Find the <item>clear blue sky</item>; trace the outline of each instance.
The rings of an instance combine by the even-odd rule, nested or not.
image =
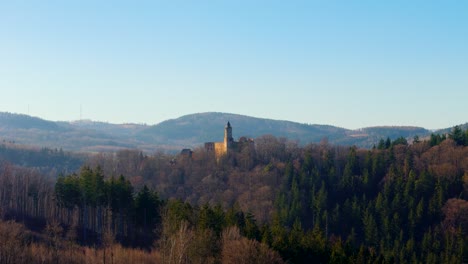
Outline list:
[[[303,123],[328,124],[349,128],[356,128],[378,125],[413,125],[436,129],[468,122],[468,1],[208,1],[1,1],[0,6],[0,111],[29,114],[51,120],[75,120],[80,118],[80,104],[83,118],[116,123],[132,122],[153,124],[186,114],[211,111],[236,113],[266,118],[292,120]]]

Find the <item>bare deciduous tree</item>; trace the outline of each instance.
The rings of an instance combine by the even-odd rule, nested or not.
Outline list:
[[[257,241],[248,239],[240,235],[239,227],[234,226],[225,229],[222,235],[222,249],[221,256],[223,264],[233,264],[250,263],[254,264],[269,263],[284,263],[278,253],[272,250],[266,245]]]

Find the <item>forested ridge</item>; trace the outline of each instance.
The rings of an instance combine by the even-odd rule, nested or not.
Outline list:
[[[244,148],[217,161],[202,149],[195,149],[192,156],[157,154],[149,156],[135,150],[95,155],[77,173],[66,173],[55,179],[46,176],[40,171],[3,163],[0,168],[0,200],[2,219],[0,226],[0,263],[280,263],[463,263],[468,261],[467,249],[468,245],[468,131],[456,126],[448,135],[433,134],[426,140],[415,138],[410,145],[404,138],[380,140],[371,150],[331,145],[325,140],[320,143],[301,146],[296,142],[270,136],[257,137],[255,150]]]
[[[135,148],[147,153],[152,153],[156,151],[166,151],[174,154],[184,148],[193,148],[207,142],[222,140],[222,128],[229,119],[235,126],[235,135],[255,138],[267,134],[299,141],[303,146],[308,143],[318,143],[325,136],[333,145],[354,145],[364,148],[369,148],[381,138],[394,140],[399,137],[411,138],[416,135],[423,137],[429,136],[431,132],[426,128],[410,126],[384,126],[368,127],[357,129],[349,129],[323,124],[306,124],[283,120],[275,120],[235,114],[211,112],[191,114],[164,121],[154,125],[136,124],[116,124],[86,120],[68,122],[62,121],[57,122],[45,120],[31,116],[0,112],[0,141],[14,141],[18,144],[61,149],[65,151],[72,151],[89,153],[106,152],[117,152],[118,150]],[[451,128],[440,130],[436,133],[449,133]],[[463,124],[462,128],[467,128],[468,124]]]

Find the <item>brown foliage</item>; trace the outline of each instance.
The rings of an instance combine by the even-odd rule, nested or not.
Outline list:
[[[250,263],[254,264],[269,263],[284,263],[278,253],[272,250],[266,245],[257,241],[248,239],[240,235],[239,227],[229,227],[222,233],[222,247],[221,256],[223,264],[237,264]]]
[[[452,231],[460,227],[462,229],[462,233],[466,234],[468,231],[468,201],[461,199],[457,199],[453,198],[448,200],[447,201],[442,209],[445,216],[445,218],[442,224],[445,228]]]
[[[62,241],[60,237],[62,230],[60,226],[55,222],[51,222],[47,227],[48,238],[47,239],[48,243],[42,243],[38,242],[28,243],[29,232],[25,229],[23,225],[10,221],[8,222],[0,222],[0,263],[5,264],[24,264],[47,263],[109,263],[118,264],[141,263],[160,263],[160,257],[159,252],[155,251],[149,252],[137,249],[124,248],[120,245],[111,245],[109,250],[113,253],[112,261],[104,262],[106,252],[105,249],[82,247],[72,243],[59,243]]]
[[[444,141],[439,145],[433,147],[424,153],[422,155],[421,160],[426,168],[428,168],[431,173],[438,178],[447,178],[451,179],[463,174],[463,170],[466,170],[467,162],[466,156],[468,153],[468,148],[464,147],[458,146],[451,140],[449,139]]]
[[[8,221],[10,222],[0,222],[0,263],[4,264],[15,263],[25,263],[26,257],[23,253],[26,247],[25,234],[25,230],[23,226],[14,222]]]

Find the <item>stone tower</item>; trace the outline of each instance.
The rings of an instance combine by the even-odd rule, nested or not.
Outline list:
[[[254,142],[252,139],[248,139],[244,137],[240,137],[239,141],[234,141],[232,134],[232,128],[230,122],[227,122],[224,131],[224,141],[220,142],[205,142],[205,150],[210,153],[213,153],[217,161],[223,156],[227,154],[232,151],[239,152],[243,148],[248,147],[254,151],[255,145],[254,147]]]
[[[232,142],[233,144],[234,140],[232,136],[232,128],[230,123],[229,120],[226,126],[225,125],[224,142],[226,149],[227,150],[232,147]]]

